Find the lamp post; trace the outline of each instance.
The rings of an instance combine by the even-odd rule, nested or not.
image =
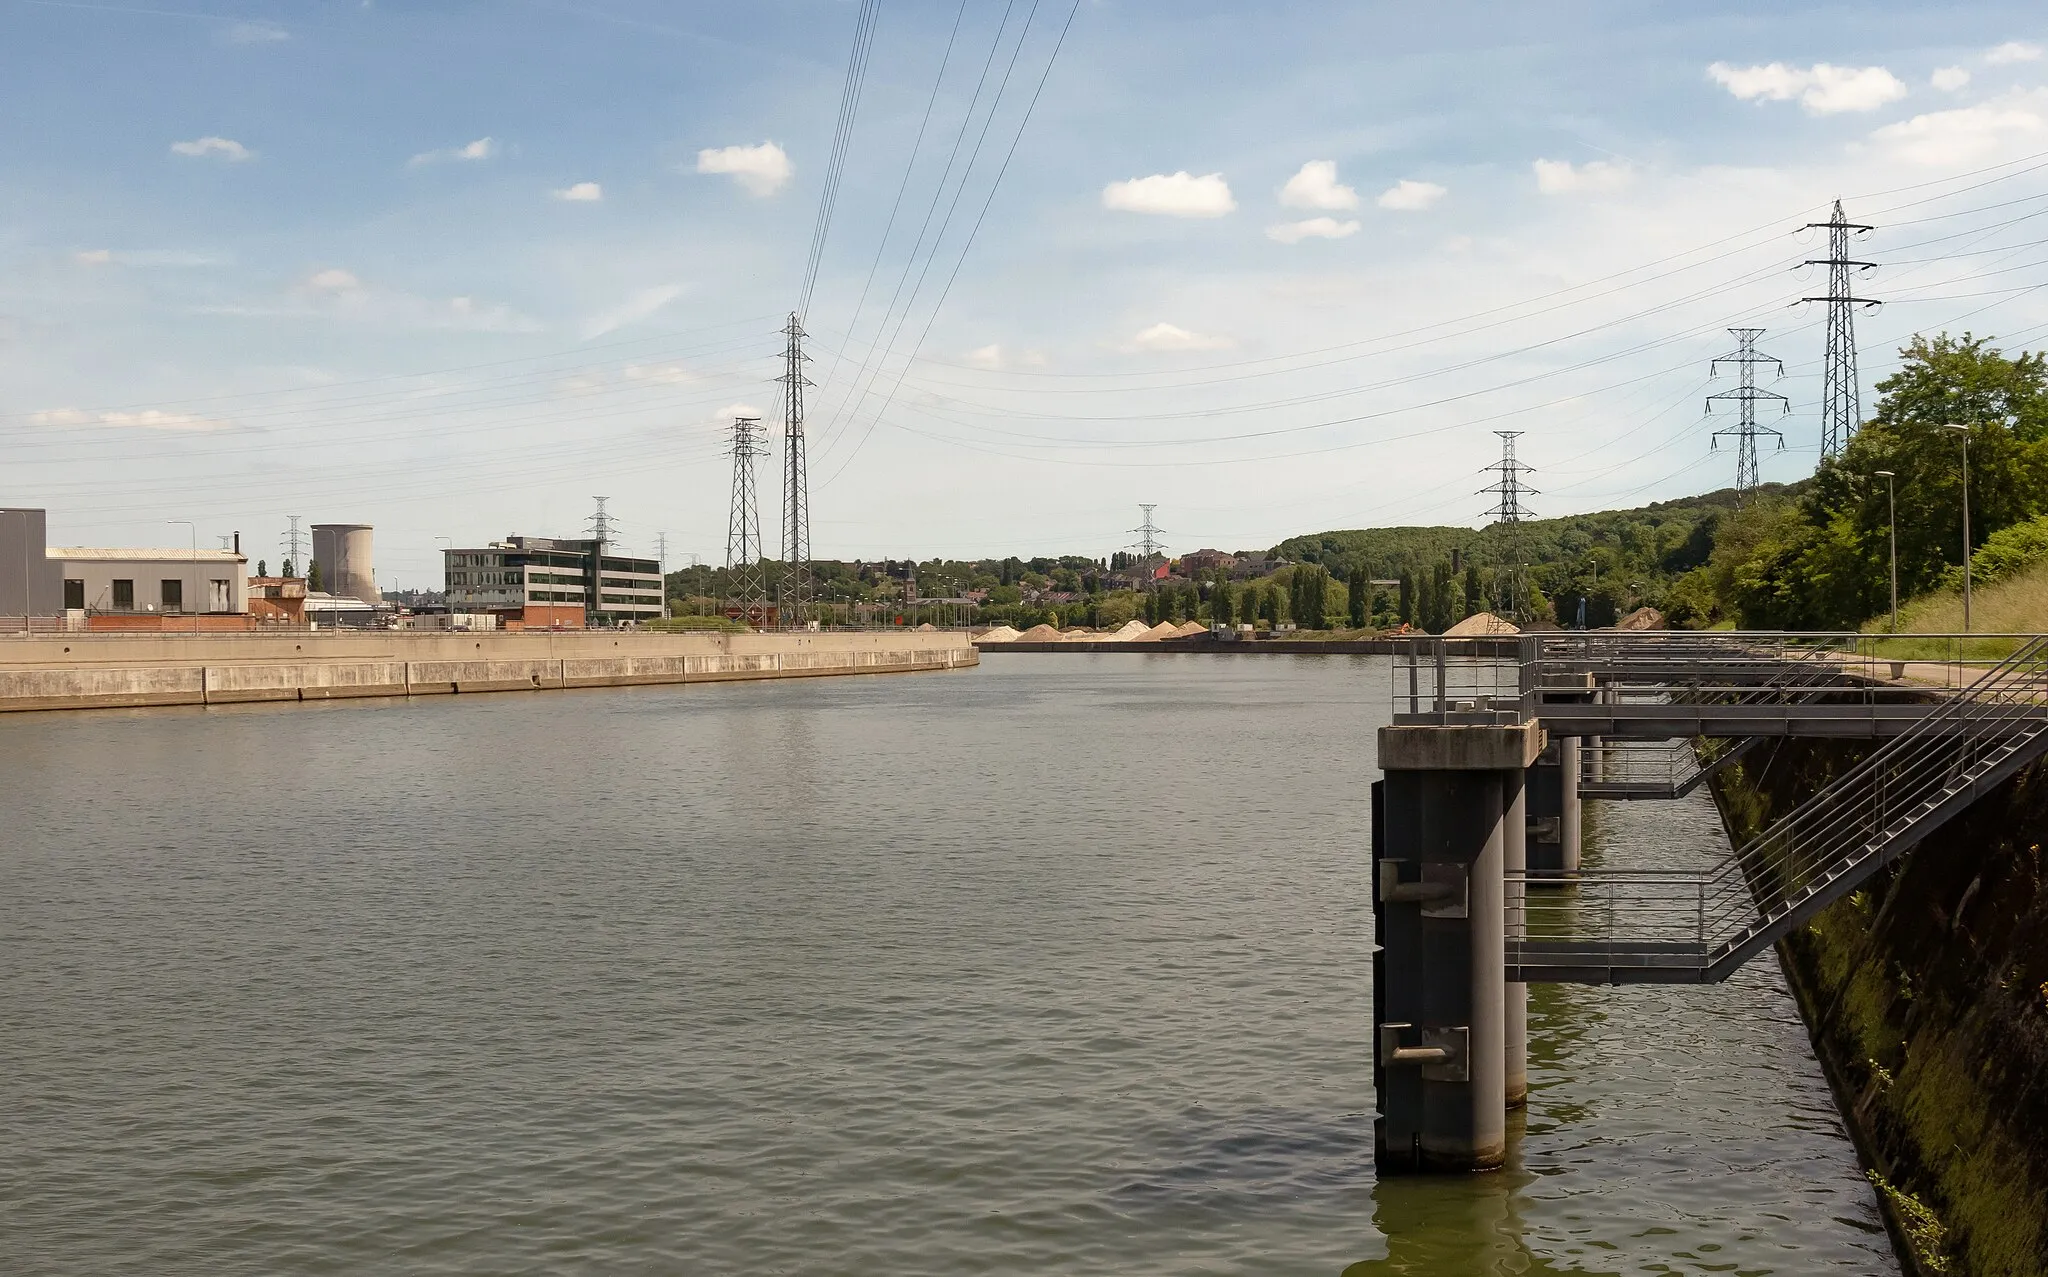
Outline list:
[[[196,526],[192,521],[179,519],[172,519],[165,522],[172,525],[181,524],[188,527],[188,531],[190,535],[190,556],[188,564],[187,585],[192,584],[192,579],[196,574]],[[192,625],[192,629],[197,629],[195,620]],[[184,602],[181,597],[181,609]]]
[[[1874,476],[1887,478],[1890,563],[1890,631],[1896,634],[1898,627],[1897,553],[1896,542],[1895,472],[1888,470],[1874,471]]]
[[[1962,442],[1962,512],[1963,530],[1962,553],[1963,581],[1963,629],[1966,634],[1971,631],[1971,613],[1972,591],[1970,513],[1968,483],[1970,429],[1969,425],[1949,423],[1942,428],[1958,432]]]

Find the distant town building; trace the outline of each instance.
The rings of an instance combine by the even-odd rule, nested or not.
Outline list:
[[[1181,557],[1181,569],[1187,573],[1229,571],[1235,568],[1239,561],[1235,556],[1219,550],[1206,548],[1187,553]]]
[[[486,612],[531,627],[606,625],[659,619],[665,610],[663,582],[658,561],[620,556],[602,542],[512,536],[483,547],[445,551],[445,591],[450,612]]]

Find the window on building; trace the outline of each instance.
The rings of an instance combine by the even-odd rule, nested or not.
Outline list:
[[[83,580],[67,579],[63,582],[64,590],[64,607],[68,610],[82,610],[85,606],[85,584]]]
[[[112,596],[114,608],[121,610],[132,610],[134,606],[134,581],[117,579],[112,581]]]
[[[178,579],[162,579],[160,583],[160,603],[163,610],[167,611],[182,610],[183,606],[182,591],[182,581]]]
[[[218,613],[225,613],[233,610],[231,585],[230,579],[210,579],[209,584],[209,610]]]

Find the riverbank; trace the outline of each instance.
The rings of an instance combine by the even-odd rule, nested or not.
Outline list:
[[[64,634],[0,640],[0,712],[431,695],[932,671],[974,666],[979,655],[963,635],[943,632],[680,634],[599,631],[524,633],[293,632],[278,634]]]
[[[2048,766],[2036,765],[1938,833],[1861,891],[1837,903],[1780,946],[1780,957],[1842,1110],[1879,1190],[1901,1249],[1921,1273],[2012,1275],[2048,1272],[2048,1038],[2048,868],[2041,845],[2048,825]],[[1713,783],[1731,837],[1745,839],[1857,761],[1858,746],[1788,739],[1765,747]]]

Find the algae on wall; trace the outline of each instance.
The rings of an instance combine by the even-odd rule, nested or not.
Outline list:
[[[2037,1277],[2048,1272],[2048,880],[2048,764],[2036,764],[1786,940],[1779,949],[1820,1053],[1836,1079],[1877,1185],[1920,1270],[1976,1277]],[[1759,751],[1716,781],[1716,794],[1732,833],[1754,833],[1857,760],[1861,747],[1788,740]]]

